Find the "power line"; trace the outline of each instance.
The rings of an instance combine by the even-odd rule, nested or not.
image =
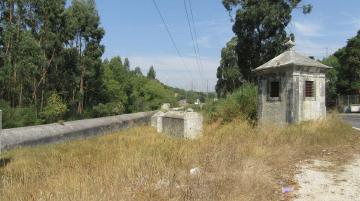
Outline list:
[[[152,0],[153,3],[160,17],[165,28],[170,39],[172,44],[176,51],[178,55],[181,59],[183,64],[186,68],[192,79],[192,74],[185,63],[184,59],[182,55],[177,46],[173,36],[172,35],[169,26],[168,26],[164,17],[162,14],[160,9],[156,1],[157,0]]]
[[[193,25],[193,28],[194,32],[197,51],[201,67],[202,69],[203,67],[203,65],[200,53],[200,51],[198,43],[198,37],[196,29],[196,25],[195,23],[193,11],[192,7],[191,0],[188,0],[189,4],[190,12]]]
[[[195,39],[195,32],[196,32],[195,28],[192,27],[196,25],[194,23],[194,18],[192,12],[191,10],[191,12],[193,24],[193,26],[192,25],[190,21],[190,17],[186,0],[183,0],[184,4],[185,11],[186,15],[186,18],[188,26],[192,41],[193,45],[194,53],[195,53],[196,63],[199,73],[200,76],[203,81],[204,79],[203,74],[201,69],[200,68],[200,59],[198,51],[197,41]],[[197,38],[197,33],[196,36]],[[190,3],[190,1],[188,2]],[[189,5],[190,8],[190,4]],[[194,28],[194,32],[193,30]]]

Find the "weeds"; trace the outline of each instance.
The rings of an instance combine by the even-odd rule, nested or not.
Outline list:
[[[339,158],[349,159],[351,155],[359,145],[359,135],[348,126],[340,121],[335,115],[331,115],[327,120],[312,122],[281,128],[269,126],[262,128],[254,128],[245,121],[237,120],[225,125],[214,123],[207,125],[202,139],[191,141],[172,138],[156,133],[154,129],[146,127],[137,128],[115,134],[82,141],[75,141],[62,144],[31,148],[21,149],[5,153],[4,157],[13,159],[0,170],[1,181],[0,188],[0,197],[6,200],[144,200],[279,200],[281,196],[281,184],[285,185],[293,183],[291,175],[296,163],[302,160],[313,157],[323,157],[322,149],[330,149],[337,153]],[[190,175],[189,170],[195,167],[200,167],[200,175]]]

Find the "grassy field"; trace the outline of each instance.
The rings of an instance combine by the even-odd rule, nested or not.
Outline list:
[[[295,185],[292,178],[296,163],[301,160],[313,158],[323,158],[340,162],[345,162],[350,159],[353,153],[358,151],[360,146],[360,135],[354,132],[350,126],[343,123],[334,115],[325,120],[281,128],[269,126],[260,129],[252,127],[244,121],[237,120],[225,125],[215,123],[206,126],[203,138],[193,141],[172,138],[158,134],[151,127],[141,127],[114,134],[82,141],[74,141],[62,144],[20,149],[2,154],[2,164],[0,168],[0,199],[25,201],[32,200],[72,201],[145,200],[267,200],[291,199],[284,197],[281,193],[281,186]],[[200,174],[191,175],[189,170],[195,167],[201,167]]]

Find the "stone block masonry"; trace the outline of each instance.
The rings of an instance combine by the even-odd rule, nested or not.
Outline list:
[[[162,118],[165,114],[164,112],[160,111],[156,113],[151,117],[151,126],[157,129],[157,132],[161,133],[162,131]]]
[[[161,121],[161,124],[158,124],[157,127],[158,132],[161,132],[167,134],[171,136],[185,138],[190,139],[194,139],[198,138],[202,135],[203,125],[203,118],[201,114],[196,112],[171,111],[170,111],[158,117],[159,121]]]
[[[82,120],[67,122],[60,124],[57,123],[37,126],[9,129],[3,129],[0,136],[0,150],[8,150],[23,146],[32,146],[66,141],[74,139],[80,139],[114,132],[138,126],[143,125],[150,125],[151,117],[156,112],[143,112],[141,113],[127,114],[123,115],[108,117]]]
[[[259,100],[258,109],[258,114],[259,124],[278,124],[282,125],[290,123],[299,123],[303,121],[315,120],[326,117],[325,93],[326,91],[326,72],[330,67],[312,59],[297,53],[294,49],[290,49],[264,64],[254,70],[258,77],[258,96]],[[293,43],[289,40],[289,44]]]

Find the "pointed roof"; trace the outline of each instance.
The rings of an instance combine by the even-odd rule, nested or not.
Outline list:
[[[255,69],[254,68],[254,72],[258,72],[264,70],[273,69],[288,66],[296,66],[313,67],[327,69],[328,69],[332,68],[308,57],[302,55],[296,52],[292,49],[288,50],[271,60],[266,63]]]

